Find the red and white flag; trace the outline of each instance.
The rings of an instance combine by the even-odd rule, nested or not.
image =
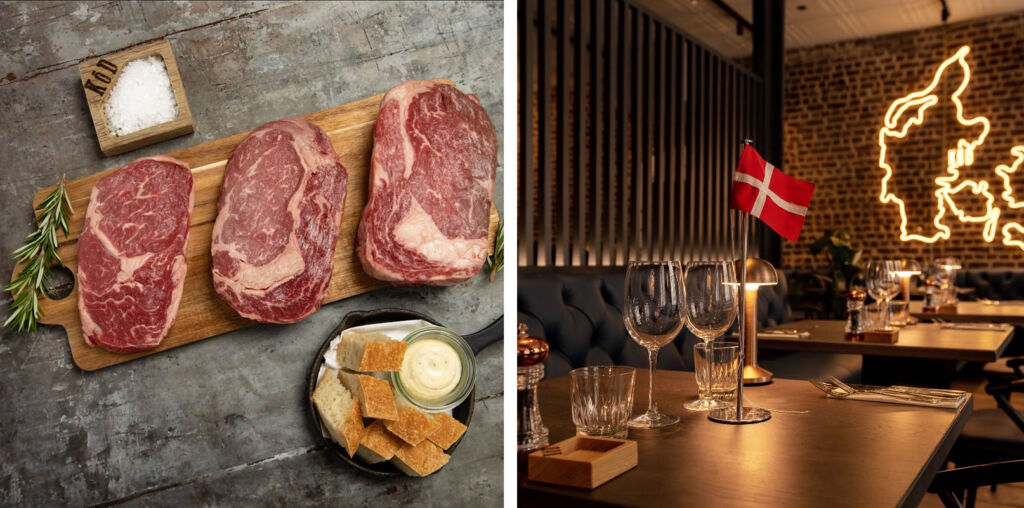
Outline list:
[[[780,235],[792,241],[797,241],[814,191],[815,184],[788,176],[763,159],[752,146],[746,145],[742,152],[732,185],[730,208],[744,211],[760,219]]]

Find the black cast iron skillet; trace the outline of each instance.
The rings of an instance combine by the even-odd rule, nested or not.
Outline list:
[[[350,312],[325,340],[314,359],[310,370],[307,391],[307,397],[309,412],[312,418],[315,431],[323,440],[326,447],[343,460],[362,471],[375,476],[400,476],[404,474],[388,461],[372,464],[368,464],[355,457],[350,457],[342,446],[330,439],[323,437],[321,419],[311,399],[316,386],[319,370],[323,363],[323,356],[329,347],[332,340],[345,330],[357,326],[388,322],[420,319],[438,326],[444,326],[431,317],[416,312],[398,309],[378,309],[380,310]],[[503,316],[480,331],[463,337],[469,344],[476,355],[484,348],[502,338]],[[469,427],[474,407],[475,388],[465,401],[452,410],[452,417]],[[450,456],[465,436],[464,435],[446,451]]]

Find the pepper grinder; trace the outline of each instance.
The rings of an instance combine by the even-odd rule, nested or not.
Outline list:
[[[541,418],[537,395],[538,384],[544,375],[544,361],[549,355],[549,345],[545,340],[529,336],[526,324],[520,323],[518,327],[517,350],[517,402],[518,406],[517,421],[517,448],[520,455],[548,446],[548,430]]]
[[[846,294],[846,305],[848,316],[848,320],[845,329],[845,339],[849,341],[862,341],[864,329],[863,312],[864,302],[867,296],[865,291],[859,287],[855,287]]]
[[[923,282],[925,292],[923,306],[923,313],[936,313],[938,310],[939,293],[938,284],[932,277],[928,277]]]

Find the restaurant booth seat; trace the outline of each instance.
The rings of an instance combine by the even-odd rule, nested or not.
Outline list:
[[[973,301],[979,299],[1002,300],[1024,300],[1024,269],[1018,268],[973,268],[958,270],[955,279],[955,285],[960,288],[970,288],[974,291],[960,295],[960,299],[967,301]],[[801,286],[795,290],[810,290],[810,298],[825,291],[824,281],[831,277],[829,271],[824,269],[785,269],[778,272],[785,273],[791,284]],[[920,299],[921,295],[914,295],[912,299]],[[816,316],[807,316],[812,319]]]
[[[955,286],[962,288],[971,288],[975,291],[959,296],[964,300],[976,300],[983,299],[1007,301],[1012,300],[1024,300],[1024,269],[1016,268],[973,268],[959,270],[956,275]],[[1003,356],[1019,356],[1024,355],[1024,327],[1016,325],[1014,337]]]
[[[964,269],[957,272],[955,285],[962,288],[974,288],[974,293],[960,297],[966,300],[982,299],[999,300],[1024,300],[1024,269],[1014,268],[982,268],[978,269]]]
[[[547,378],[565,376],[571,369],[589,365],[627,365],[645,369],[648,364],[648,352],[629,337],[624,325],[622,312],[626,267],[579,268],[560,267],[556,268],[518,268],[518,322],[527,325],[530,335],[547,339],[551,352],[545,364]],[[772,371],[776,377],[806,379],[833,375],[848,382],[860,382],[861,360],[859,356],[810,353],[771,354],[761,350],[760,365]],[[773,326],[791,321],[792,315],[787,302],[787,283],[781,272],[778,285],[760,287],[758,294],[758,321],[760,327]],[[685,329],[670,344],[659,351],[658,369],[693,371],[693,346],[701,340]]]

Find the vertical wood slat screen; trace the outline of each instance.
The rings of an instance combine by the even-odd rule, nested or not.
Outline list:
[[[519,80],[518,257],[520,266],[622,266],[632,259],[692,259],[732,258],[739,235],[740,217],[728,209],[728,192],[743,138],[760,139],[763,87],[760,79],[735,63],[699,45],[652,14],[626,0],[519,0]],[[759,242],[752,238],[751,249],[755,253]],[[760,235],[760,224],[755,221],[755,235]]]

